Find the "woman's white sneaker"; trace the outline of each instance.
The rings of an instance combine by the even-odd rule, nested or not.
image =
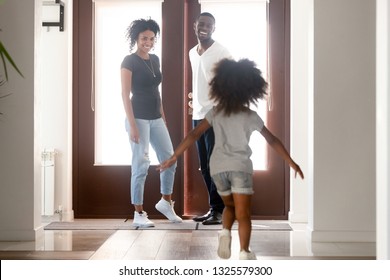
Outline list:
[[[142,211],[142,213],[136,212],[135,210],[134,215],[133,225],[137,227],[145,228],[150,227],[154,227],[154,223],[148,219],[148,215],[147,214],[145,211]]]
[[[174,210],[174,203],[172,200],[171,203],[162,198],[155,206],[155,208],[170,220],[171,222],[176,223],[181,223],[183,219],[178,216],[176,214]]]

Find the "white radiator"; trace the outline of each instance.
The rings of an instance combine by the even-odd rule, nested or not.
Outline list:
[[[54,206],[55,184],[55,159],[56,151],[53,149],[45,149],[41,155],[42,162],[41,173],[42,181],[41,179],[42,190],[41,215],[47,216],[54,215]]]

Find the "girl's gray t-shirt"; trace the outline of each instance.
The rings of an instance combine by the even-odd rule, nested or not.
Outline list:
[[[205,118],[213,128],[215,136],[215,143],[210,160],[210,174],[213,175],[223,172],[232,171],[239,171],[252,174],[253,172],[253,166],[250,158],[252,151],[249,145],[250,135],[256,130],[260,132],[264,125],[264,123],[260,116],[254,111],[249,109],[245,112],[235,113],[227,116],[222,112],[216,113],[215,107],[207,113]]]

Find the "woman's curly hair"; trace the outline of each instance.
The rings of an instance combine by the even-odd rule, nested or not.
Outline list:
[[[139,34],[147,30],[149,30],[155,33],[156,37],[160,34],[160,28],[156,21],[155,21],[151,19],[137,19],[139,20],[134,20],[129,26],[126,31],[126,36],[125,34],[126,40],[130,41],[130,52],[132,51],[138,39]]]
[[[243,59],[236,61],[232,59],[223,59],[215,65],[214,72],[214,77],[210,83],[210,98],[217,103],[216,108],[217,112],[222,111],[228,116],[232,113],[235,113],[247,110],[251,103],[256,104],[257,100],[264,99],[268,85],[262,76],[260,71],[256,66],[254,62],[247,59]]]

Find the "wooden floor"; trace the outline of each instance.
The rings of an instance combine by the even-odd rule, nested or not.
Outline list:
[[[35,242],[0,242],[0,260],[6,260],[146,260],[218,260],[217,251],[217,230],[156,230],[45,230],[43,239]],[[252,231],[251,244],[251,250],[256,253],[258,259],[363,259],[368,260],[375,259],[375,243],[318,243],[314,244],[308,243],[304,225],[299,227],[295,227],[293,231],[278,231],[256,230]],[[239,249],[238,231],[232,230],[232,260],[238,260]]]

